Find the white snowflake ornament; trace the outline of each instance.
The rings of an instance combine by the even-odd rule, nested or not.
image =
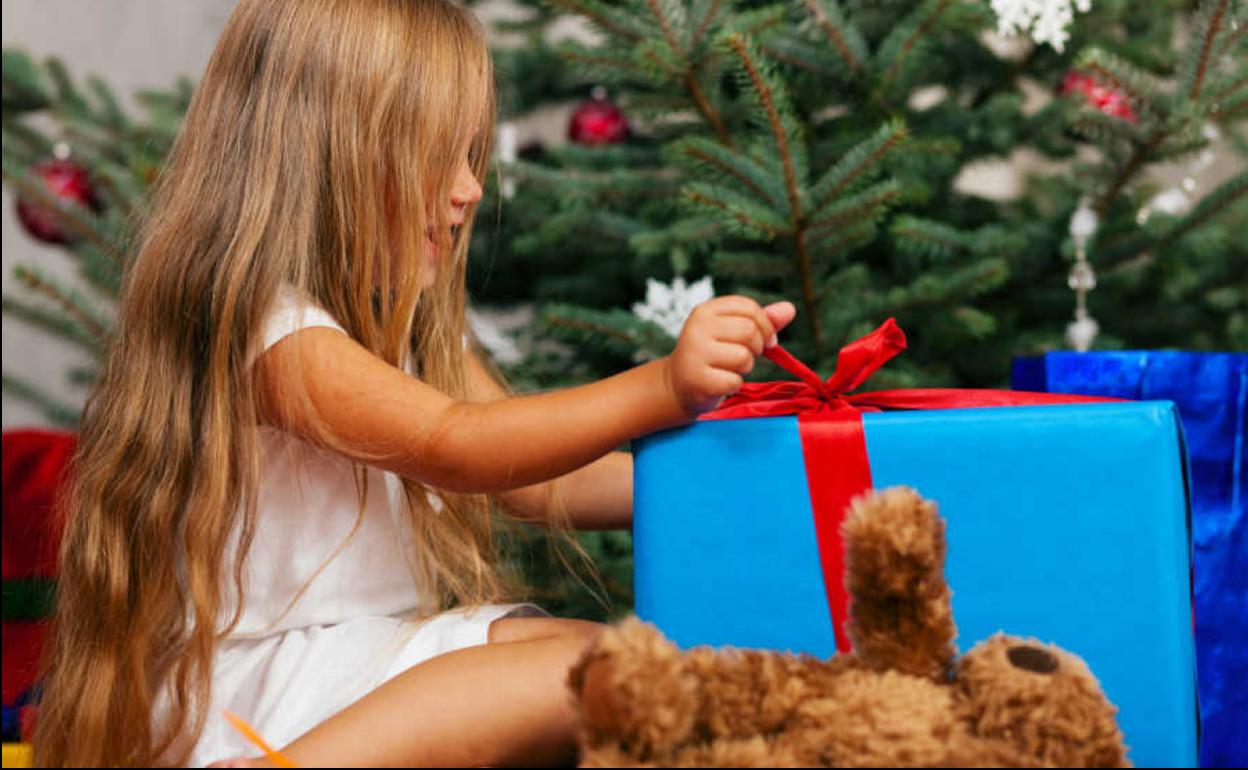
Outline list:
[[[673,338],[679,337],[682,328],[688,317],[696,306],[711,299],[714,295],[711,276],[707,276],[687,286],[683,277],[677,277],[670,286],[654,279],[648,279],[645,303],[634,303],[633,313],[641,319],[655,323],[665,330]]]
[[[998,32],[1006,37],[1028,32],[1037,44],[1048,44],[1060,53],[1069,38],[1069,25],[1073,21],[1074,11],[1085,13],[1091,9],[1091,0],[991,0],[991,5],[998,18]]]

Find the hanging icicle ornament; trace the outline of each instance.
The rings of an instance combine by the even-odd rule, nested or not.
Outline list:
[[[1087,259],[1087,246],[1099,227],[1099,218],[1085,197],[1072,216],[1070,224],[1070,233],[1075,245],[1075,262],[1068,275],[1068,286],[1075,292],[1076,298],[1075,318],[1067,327],[1066,337],[1068,342],[1076,351],[1083,352],[1089,351],[1099,331],[1099,323],[1087,312],[1087,294],[1097,286],[1096,274]]]
[[[1075,10],[1083,14],[1091,10],[1091,0],[992,0],[991,5],[998,18],[998,33],[1005,36],[1013,36],[1023,32],[1029,32],[1031,37],[1038,45],[1047,43],[1060,53],[1069,39],[1069,27],[1073,19]]]

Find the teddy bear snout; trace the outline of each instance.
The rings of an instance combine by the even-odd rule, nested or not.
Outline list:
[[[1027,645],[1017,645],[1009,648],[1007,654],[1008,659],[1015,668],[1042,674],[1051,674],[1057,671],[1059,664],[1056,656],[1038,647]]]

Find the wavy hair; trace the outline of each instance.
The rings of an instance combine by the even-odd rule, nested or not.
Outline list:
[[[493,74],[483,31],[472,15],[449,0],[241,0],[224,28],[156,184],[123,282],[115,334],[103,370],[84,411],[73,477],[62,506],[67,518],[48,667],[35,740],[35,761],[43,766],[180,764],[204,727],[215,645],[239,621],[241,602],[231,607],[229,587],[242,596],[244,565],[256,525],[256,491],[259,472],[256,390],[251,370],[261,324],[283,285],[292,285],[329,311],[361,345],[392,365],[414,368],[424,380],[453,397],[465,398],[465,268],[474,204],[458,231],[448,230],[446,206],[457,168],[446,160],[467,155],[479,182],[485,179],[494,123]],[[424,486],[405,479],[419,572],[413,576],[439,607],[499,601],[509,588],[494,550],[486,499],[441,493],[445,510],[433,516]],[[431,285],[422,289],[429,229],[441,240],[441,265]],[[153,707],[162,689],[174,707],[161,725],[152,720]]]

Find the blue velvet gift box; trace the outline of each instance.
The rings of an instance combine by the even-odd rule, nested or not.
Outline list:
[[[1196,764],[1198,729],[1190,589],[1188,515],[1183,439],[1175,407],[1167,402],[1035,406],[868,413],[861,415],[872,484],[878,488],[905,484],[937,502],[947,522],[947,573],[962,650],[1000,630],[1057,644],[1085,659],[1113,703],[1136,765],[1189,766]],[[702,422],[645,437],[635,444],[634,540],[636,612],[684,647],[706,644],[779,649],[830,657],[836,649],[808,488],[808,473],[837,473],[838,467],[807,469],[796,415]]]
[[[1058,352],[1015,360],[1012,386],[1025,390],[1098,395],[1129,399],[1167,399],[1175,402],[1182,420],[1190,457],[1197,659],[1203,731],[1201,753],[1204,767],[1240,767],[1248,765],[1248,651],[1248,395],[1248,354],[1168,351],[1109,351],[1088,353]]]

